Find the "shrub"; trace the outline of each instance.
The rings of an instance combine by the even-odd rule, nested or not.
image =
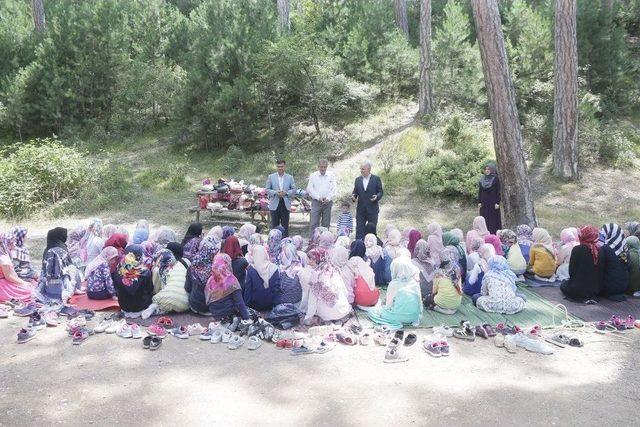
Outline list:
[[[23,217],[47,204],[52,204],[64,199],[74,198],[88,181],[90,173],[89,168],[81,153],[72,148],[63,145],[53,138],[35,140],[23,145],[15,145],[7,149],[9,155],[0,161],[0,214],[9,217]]]
[[[460,197],[472,199],[477,196],[478,181],[481,169],[489,159],[489,150],[484,144],[471,140],[466,143],[457,145],[454,150],[445,150],[436,155],[426,159],[418,169],[416,177],[416,184],[419,192],[425,195],[430,195],[450,197]]]
[[[244,165],[245,155],[242,149],[236,145],[232,145],[228,147],[228,148],[224,157],[223,166],[225,174],[232,174],[237,171],[242,169],[243,163]]]
[[[598,145],[598,156],[602,164],[622,168],[632,166],[634,157],[633,146],[631,142],[626,137],[623,132],[613,126],[607,126],[601,134],[601,138]]]
[[[386,141],[382,146],[378,155],[378,157],[382,165],[383,170],[386,174],[390,174],[395,166],[398,162],[398,158],[400,154],[399,144],[394,141]]]

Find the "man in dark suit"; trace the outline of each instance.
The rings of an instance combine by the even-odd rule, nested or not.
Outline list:
[[[356,239],[363,239],[365,234],[365,227],[368,222],[377,227],[379,208],[379,201],[383,195],[383,189],[381,179],[377,176],[371,174],[371,164],[368,160],[360,165],[361,176],[356,178],[352,195],[354,203],[357,199],[356,220]]]

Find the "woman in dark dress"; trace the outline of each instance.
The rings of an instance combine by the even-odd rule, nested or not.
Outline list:
[[[484,217],[488,229],[491,234],[495,234],[497,230],[502,229],[500,206],[500,184],[495,165],[491,164],[487,164],[484,169],[484,174],[479,182],[478,205],[480,209],[479,215]]]
[[[605,261],[604,256],[603,249],[598,247],[598,229],[592,226],[587,225],[579,229],[579,240],[580,244],[572,249],[569,265],[569,279],[562,282],[560,288],[565,297],[571,300],[582,302],[594,299],[601,293]]]
[[[245,283],[246,271],[248,266],[248,262],[242,254],[242,250],[238,238],[231,234],[224,242],[222,252],[228,254],[232,261],[232,270],[234,275],[242,287]]]

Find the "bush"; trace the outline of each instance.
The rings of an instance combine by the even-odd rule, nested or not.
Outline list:
[[[132,202],[135,198],[136,194],[134,187],[130,168],[116,161],[110,161],[94,170],[86,184],[75,201],[69,208],[69,212],[85,214],[92,211],[98,212],[110,208],[112,209],[124,204]]]
[[[482,167],[489,161],[489,150],[484,144],[471,140],[455,146],[453,150],[445,150],[434,156],[426,159],[418,169],[416,180],[418,191],[424,195],[431,195],[449,197],[461,197],[473,200],[477,195],[478,187],[478,181]]]
[[[224,172],[229,175],[242,169],[244,163],[245,155],[242,149],[235,145],[231,145],[227,150],[223,160],[223,164]]]
[[[5,150],[10,154],[0,161],[0,212],[3,216],[21,218],[48,204],[54,204],[64,199],[70,199],[76,197],[89,180],[90,173],[89,168],[81,153],[72,148],[64,146],[53,138],[35,140],[23,145],[15,145]]]
[[[621,131],[613,126],[607,126],[601,134],[601,138],[598,147],[598,155],[601,163],[605,165],[623,168],[632,166],[635,157],[632,144]]]

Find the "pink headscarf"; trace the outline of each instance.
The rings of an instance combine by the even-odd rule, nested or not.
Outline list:
[[[422,237],[421,233],[417,230],[414,229],[410,231],[408,238],[408,244],[407,248],[411,254],[411,257],[413,257],[417,241],[421,239]]]
[[[493,246],[495,250],[497,255],[503,256],[504,254],[500,240],[497,236],[492,234],[484,235],[484,239],[485,243],[489,243]]]
[[[466,242],[466,248],[468,253],[472,253],[471,247],[473,243],[474,240],[478,238],[482,238],[478,232],[474,229],[467,231]]]
[[[427,226],[427,230],[429,235],[434,235],[439,236],[441,239],[443,234],[442,228],[440,224],[436,222],[432,222]]]
[[[578,232],[577,228],[571,227],[570,228],[566,228],[561,231],[560,237],[563,244],[563,245],[572,244],[572,247],[578,245],[579,245],[579,241]]]
[[[108,246],[103,249],[100,254],[90,261],[85,270],[85,277],[89,277],[90,273],[97,269],[100,265],[105,264],[109,267],[109,262],[114,258],[119,256],[119,252],[116,248],[112,246]]]
[[[328,231],[324,231],[320,236],[318,240],[318,246],[322,248],[327,249],[331,248],[335,242],[335,237],[332,232]]]
[[[478,216],[474,218],[473,223],[473,229],[477,231],[479,233],[480,237],[484,237],[489,234],[490,234],[487,228],[486,224],[486,220],[482,216]]]
[[[242,290],[237,279],[233,274],[231,263],[231,258],[226,254],[219,253],[214,258],[212,266],[212,274],[208,280],[205,288],[206,304],[218,301],[237,290]]]
[[[442,257],[442,253],[444,252],[444,246],[442,240],[439,236],[433,234],[428,236],[427,240],[427,244],[429,251],[430,257],[433,263],[436,268],[440,265]]]

